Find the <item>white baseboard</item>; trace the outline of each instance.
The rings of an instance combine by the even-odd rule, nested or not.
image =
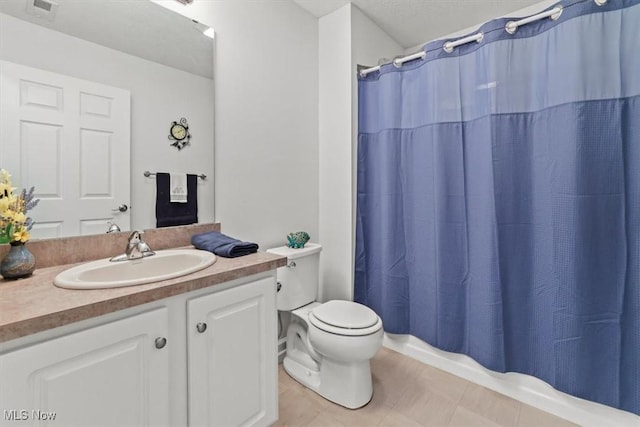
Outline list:
[[[411,335],[397,335],[385,333],[383,345],[389,348],[427,364],[525,403],[585,427],[621,427],[640,426],[640,416],[597,403],[578,398],[556,390],[545,382],[532,376],[516,373],[500,373],[488,370],[466,355],[447,352],[438,349]]]

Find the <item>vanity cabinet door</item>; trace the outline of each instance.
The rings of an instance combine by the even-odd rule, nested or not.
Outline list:
[[[275,297],[275,279],[267,278],[216,293],[188,300],[187,310],[189,423],[190,427],[269,426],[277,420],[278,397],[277,382],[277,317]]]
[[[55,425],[68,427],[75,426],[168,426],[169,412],[169,367],[168,312],[167,308],[161,307],[153,310],[95,327],[28,346],[0,355],[0,407],[3,412],[0,416],[0,425]]]

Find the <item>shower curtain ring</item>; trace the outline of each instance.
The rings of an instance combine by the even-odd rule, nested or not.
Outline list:
[[[554,21],[558,20],[561,15],[563,11],[563,6],[559,4],[553,8],[553,9],[515,21],[510,21],[506,23],[505,27],[505,31],[510,34],[514,34],[520,26],[528,24],[548,17],[550,19]]]

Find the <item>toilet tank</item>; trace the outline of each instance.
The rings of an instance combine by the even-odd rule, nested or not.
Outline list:
[[[287,267],[281,267],[277,269],[277,280],[279,283],[279,289],[277,295],[277,309],[281,311],[288,311],[293,310],[315,301],[317,297],[319,280],[319,256],[322,246],[318,244],[307,242],[303,248],[295,249],[286,246],[269,249],[266,252],[288,257]]]

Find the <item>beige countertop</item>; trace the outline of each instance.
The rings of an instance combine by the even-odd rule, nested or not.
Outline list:
[[[79,290],[62,289],[53,285],[53,278],[62,271],[80,263],[53,266],[37,269],[31,277],[18,280],[0,280],[0,343],[57,327],[195,290],[216,285],[243,277],[272,270],[286,265],[286,258],[263,252],[253,254],[236,258],[227,258],[217,257],[217,261],[212,266],[188,275],[168,280],[141,285],[111,289]]]

